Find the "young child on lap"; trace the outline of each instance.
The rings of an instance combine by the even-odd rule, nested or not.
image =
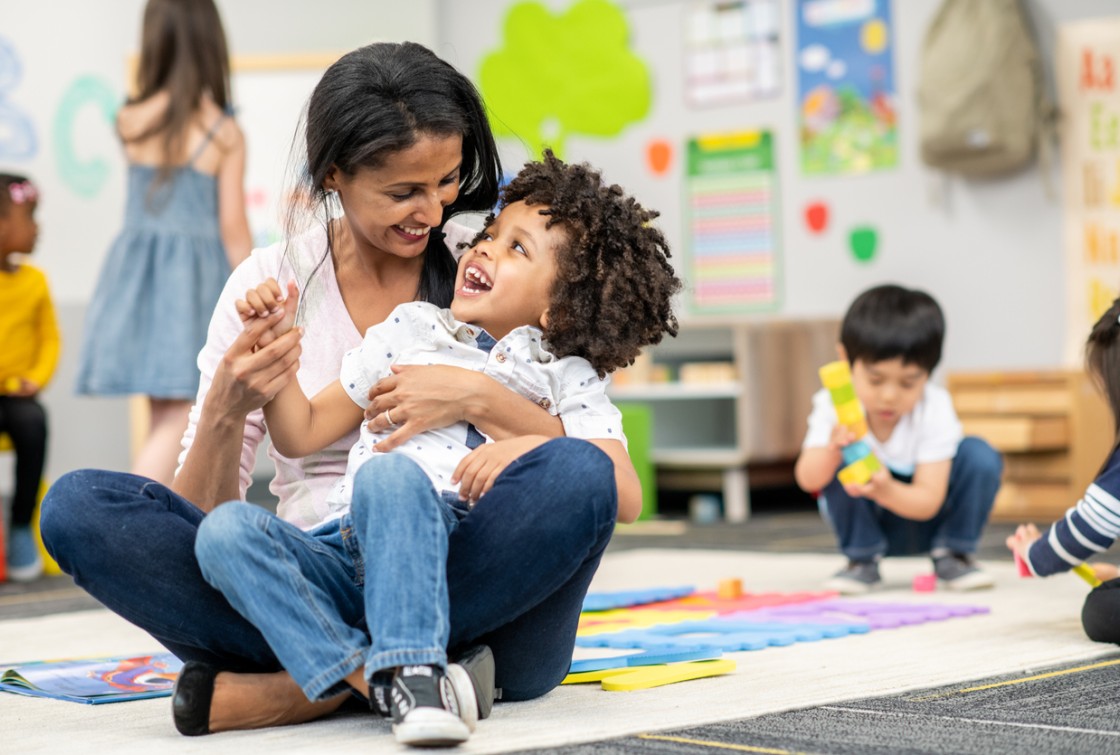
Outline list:
[[[857,440],[845,425],[840,424],[827,388],[814,395],[808,430],[794,473],[799,487],[816,494],[822,514],[831,525],[848,563],[825,584],[844,594],[862,594],[880,585],[879,560],[884,556],[930,553],[938,579],[948,589],[967,590],[992,587],[992,579],[971,561],[999,487],[1003,459],[983,439],[965,437],[948,393],[928,380],[940,360],[945,323],[940,307],[927,293],[887,284],[865,291],[852,303],[841,324],[839,355],[851,365],[853,388],[866,413],[868,431],[864,439],[883,465],[866,484],[842,484],[838,478],[843,447]]]
[[[339,380],[308,401],[295,380],[288,383],[264,409],[270,434],[279,452],[295,458],[318,450],[361,425],[370,387],[396,364],[447,364],[481,370],[561,417],[567,437],[585,439],[601,449],[615,466],[619,521],[633,521],[641,511],[641,488],[626,451],[620,414],[606,395],[606,374],[633,361],[641,347],[678,331],[670,300],[679,287],[662,234],[650,223],[657,214],[642,207],[586,165],[566,165],[547,151],[542,163],[529,163],[503,191],[502,207],[459,260],[454,298],[449,311],[421,301],[403,304],[367,333],[361,347],[345,355]],[[493,668],[480,670],[476,651],[469,685],[457,664],[447,664],[449,610],[445,568],[448,537],[504,472],[518,473],[520,459],[550,439],[542,435],[490,440],[466,422],[418,434],[386,455],[376,447],[389,433],[372,433],[366,423],[329,501],[343,531],[353,528],[367,579],[358,589],[369,635],[364,646],[352,649],[362,663],[340,668],[334,675],[371,699],[375,707],[394,718],[398,741],[423,746],[455,744],[467,738],[475,720],[489,713]],[[289,634],[270,634],[268,623],[285,591],[264,595],[235,576],[213,575],[206,558],[199,558],[204,574],[241,612],[261,628],[280,661],[314,700],[324,669],[308,665]],[[293,324],[297,295],[291,284],[286,298],[272,279],[249,293],[237,307],[247,321],[284,307],[289,314],[272,332],[278,336]],[[294,614],[309,613],[301,596],[288,596]],[[388,411],[390,426],[409,419]],[[325,626],[313,636],[338,637]]]

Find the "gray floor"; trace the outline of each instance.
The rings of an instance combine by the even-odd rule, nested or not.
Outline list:
[[[1087,664],[1043,669],[1023,677],[1004,676],[959,686],[911,692],[898,696],[874,698],[699,727],[648,734],[550,750],[568,755],[599,755],[603,753],[687,755],[732,750],[762,753],[826,753],[833,755],[884,753],[995,755],[1006,753],[1120,753],[1120,654]]]

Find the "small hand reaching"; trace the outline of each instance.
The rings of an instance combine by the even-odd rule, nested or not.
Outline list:
[[[1005,541],[1006,546],[1015,554],[1021,558],[1026,559],[1031,545],[1041,537],[1041,533],[1034,524],[1024,524],[1018,526],[1014,534],[1008,536]]]
[[[245,325],[259,318],[264,318],[281,310],[285,313],[283,317],[265,331],[256,344],[256,348],[262,348],[293,328],[299,300],[299,293],[294,281],[288,281],[286,297],[275,279],[270,278],[261,284],[247,292],[244,300],[237,300],[235,306],[240,317]]]
[[[461,500],[469,501],[472,506],[486,493],[492,488],[497,478],[513,461],[549,440],[545,435],[527,435],[480,445],[462,459],[452,476],[452,483],[460,482],[459,495]]]

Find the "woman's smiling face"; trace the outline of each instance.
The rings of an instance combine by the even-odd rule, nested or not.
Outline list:
[[[462,153],[462,136],[434,136],[421,134],[412,146],[388,156],[380,166],[373,168],[361,167],[350,176],[333,167],[324,182],[324,188],[337,191],[345,214],[345,221],[359,249],[369,250],[404,258],[417,257],[425,251],[431,229],[442,224],[444,208],[458,198]]]

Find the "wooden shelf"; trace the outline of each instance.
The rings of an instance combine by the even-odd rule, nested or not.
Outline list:
[[[1004,455],[1004,481],[994,503],[993,520],[1047,522],[1058,517],[1077,502],[1096,473],[1114,438],[1110,411],[1086,374],[1078,369],[1022,372],[960,373],[949,375],[948,387],[966,434],[983,437]]]

